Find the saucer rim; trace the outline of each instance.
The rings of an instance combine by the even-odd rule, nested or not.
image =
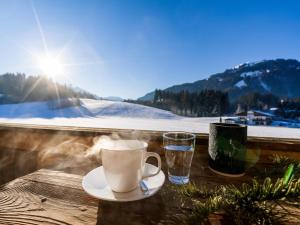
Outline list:
[[[161,189],[165,182],[166,178],[166,177],[163,171],[162,170],[156,175],[152,177],[160,176],[158,175],[161,174],[163,175],[162,185],[152,190],[149,194],[139,195],[138,198],[126,199],[115,199],[103,197],[101,197],[94,195],[86,190],[84,183],[84,182],[87,183],[86,180],[88,178],[86,178],[88,174],[97,169],[101,169],[102,165],[100,166],[95,168],[91,170],[85,175],[84,176],[81,183],[83,189],[85,193],[89,194],[88,195],[97,199],[112,202],[131,202],[145,199],[150,197],[154,195]],[[128,192],[123,192],[123,194],[130,193],[134,191],[140,187],[138,187],[133,190]],[[144,163],[147,165],[154,166],[152,167],[158,168],[158,167],[149,163]],[[109,187],[108,185],[105,187]],[[111,189],[110,190],[113,192]]]

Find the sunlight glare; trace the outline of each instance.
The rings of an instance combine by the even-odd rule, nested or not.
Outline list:
[[[45,75],[49,76],[53,78],[57,78],[58,76],[63,75],[64,71],[64,67],[62,61],[58,57],[54,57],[50,55],[46,55],[38,58],[38,63],[39,67]]]

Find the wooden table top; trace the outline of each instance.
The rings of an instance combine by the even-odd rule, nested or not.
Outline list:
[[[70,224],[74,225],[81,224],[126,224],[130,225],[153,224],[157,224],[164,219],[167,214],[171,213],[175,206],[178,206],[178,196],[174,195],[173,187],[167,180],[161,190],[153,196],[147,199],[133,202],[121,203],[101,201],[91,197],[85,193],[81,186],[82,176],[51,170],[42,169],[35,172],[16,179],[4,185],[0,186],[0,224]],[[253,171],[248,171],[245,176],[238,178],[230,178],[218,175],[209,170],[207,163],[207,155],[201,154],[195,154],[193,161],[191,172],[191,180],[198,184],[204,184],[213,187],[219,184],[234,184],[238,185],[250,179],[253,175]],[[296,217],[300,218],[300,211],[294,211],[294,215],[291,220],[292,223]],[[163,171],[166,172],[166,166],[163,162]],[[291,224],[297,224],[296,221]]]

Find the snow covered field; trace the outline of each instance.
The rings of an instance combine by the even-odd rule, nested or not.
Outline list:
[[[20,119],[33,118],[42,118],[46,119],[61,118],[100,118],[104,116],[121,117],[143,118],[156,119],[175,119],[180,117],[167,111],[145,106],[130,103],[113,101],[101,100],[85,99],[81,99],[81,105],[79,106],[61,108],[53,109],[51,102],[35,102],[16,104],[12,104],[0,105],[0,117],[3,118],[15,119],[16,118]],[[55,104],[60,105],[57,103],[53,103]]]
[[[51,109],[48,102],[39,102],[4,105],[0,105],[0,123],[20,123],[27,124],[50,125],[75,126],[98,128],[109,128],[132,129],[144,130],[167,131],[185,131],[199,133],[208,133],[209,122],[218,122],[219,118],[212,117],[192,118],[187,118],[175,115],[170,112],[150,107],[130,103],[99,100],[81,99],[81,106],[75,106],[67,108],[57,109]],[[280,127],[248,126],[248,136],[268,137],[295,138],[300,139],[300,129]]]

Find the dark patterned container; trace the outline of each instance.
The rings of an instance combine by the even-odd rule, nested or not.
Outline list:
[[[209,131],[209,165],[212,170],[223,175],[234,176],[240,176],[244,174],[246,168],[245,167],[247,134],[247,126],[243,125],[236,124],[216,123],[211,123]]]

